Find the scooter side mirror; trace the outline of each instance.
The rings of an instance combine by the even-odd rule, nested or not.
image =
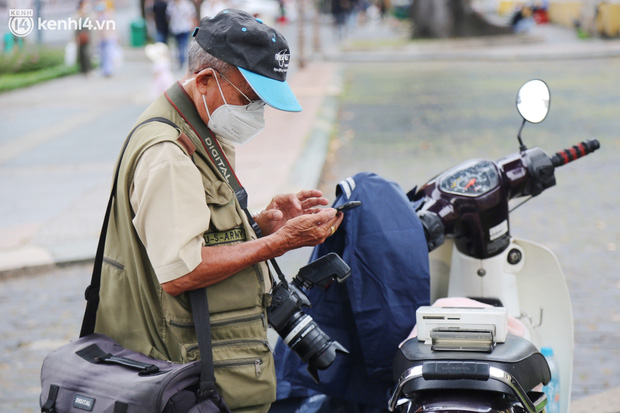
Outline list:
[[[520,89],[517,96],[516,106],[521,116],[527,121],[531,123],[540,123],[545,119],[548,113],[550,105],[550,92],[547,85],[544,81],[537,79],[526,82]]]

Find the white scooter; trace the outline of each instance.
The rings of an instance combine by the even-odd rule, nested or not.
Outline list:
[[[545,409],[546,397],[534,391],[536,384],[549,381],[549,370],[538,350],[544,347],[552,347],[559,370],[561,390],[560,412],[568,412],[571,388],[573,352],[573,317],[568,288],[558,261],[550,250],[533,242],[512,237],[510,233],[509,214],[518,198],[523,203],[555,184],[554,169],[600,148],[597,140],[588,140],[549,157],[539,148],[527,149],[520,138],[525,122],[539,123],[547,116],[550,100],[549,88],[542,80],[532,80],[523,85],[518,94],[517,107],[523,119],[519,133],[520,151],[498,161],[470,160],[448,170],[407,196],[419,205],[417,210],[425,228],[430,253],[431,275],[431,302],[443,297],[467,297],[492,305],[492,309],[448,309],[422,308],[418,313],[418,337],[405,341],[395,358],[394,373],[397,384],[389,405],[390,411],[415,412],[439,411],[450,412],[506,411],[538,413]],[[506,333],[507,316],[520,320],[525,327],[522,339]]]

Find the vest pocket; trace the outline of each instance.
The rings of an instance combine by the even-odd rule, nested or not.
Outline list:
[[[265,310],[261,307],[253,307],[253,308],[214,314],[210,314],[211,335],[213,340],[262,340],[266,338],[268,328]],[[197,357],[197,347],[189,343],[196,343],[196,335],[194,321],[190,314],[186,318],[180,317],[166,316],[167,334],[176,343],[186,343],[189,345],[182,348],[182,362],[194,361]]]
[[[211,212],[211,224],[208,232],[219,231],[227,231],[242,226],[243,222],[236,208],[235,195],[228,185],[223,182],[216,181],[205,187],[205,195],[206,201]]]
[[[267,323],[265,310],[259,306],[254,308],[221,314],[215,314],[211,316],[211,333],[214,340],[232,340],[255,339],[261,340],[265,338],[267,333]]]
[[[231,409],[268,404],[275,400],[276,381],[273,357],[268,344],[266,340],[223,340],[213,342],[214,369],[218,388],[223,398]]]
[[[269,404],[275,400],[276,386],[275,370],[273,356],[268,342],[264,340],[213,340],[212,345],[215,377],[218,389],[228,406],[232,409]],[[183,354],[184,362],[190,362],[198,359],[199,351],[197,343],[183,346]]]

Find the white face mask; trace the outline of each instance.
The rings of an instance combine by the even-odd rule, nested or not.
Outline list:
[[[234,144],[243,145],[259,134],[265,128],[264,113],[265,102],[261,101],[255,101],[245,105],[231,105],[227,104],[217,78],[217,74],[215,77],[224,104],[218,108],[211,114],[207,106],[206,100],[204,94],[202,97],[207,113],[209,116],[208,128],[219,138]]]

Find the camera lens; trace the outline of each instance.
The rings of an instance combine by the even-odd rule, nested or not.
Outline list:
[[[319,380],[317,369],[323,370],[330,366],[335,359],[337,352],[348,353],[346,349],[337,342],[331,340],[318,326],[312,317],[301,311],[301,307],[310,307],[311,303],[300,288],[293,283],[287,285],[282,283],[275,285],[272,294],[272,302],[267,310],[269,323],[276,331],[282,339],[284,343],[300,357],[304,363],[308,363],[308,372],[318,384]]]
[[[292,321],[282,332],[283,341],[294,351],[298,354],[304,363],[308,363],[308,371],[317,383],[319,380],[317,370],[323,370],[327,368],[332,364],[336,357],[336,352],[347,353],[349,352],[337,342],[331,340],[328,335],[322,331],[310,316],[301,312],[297,312]]]

